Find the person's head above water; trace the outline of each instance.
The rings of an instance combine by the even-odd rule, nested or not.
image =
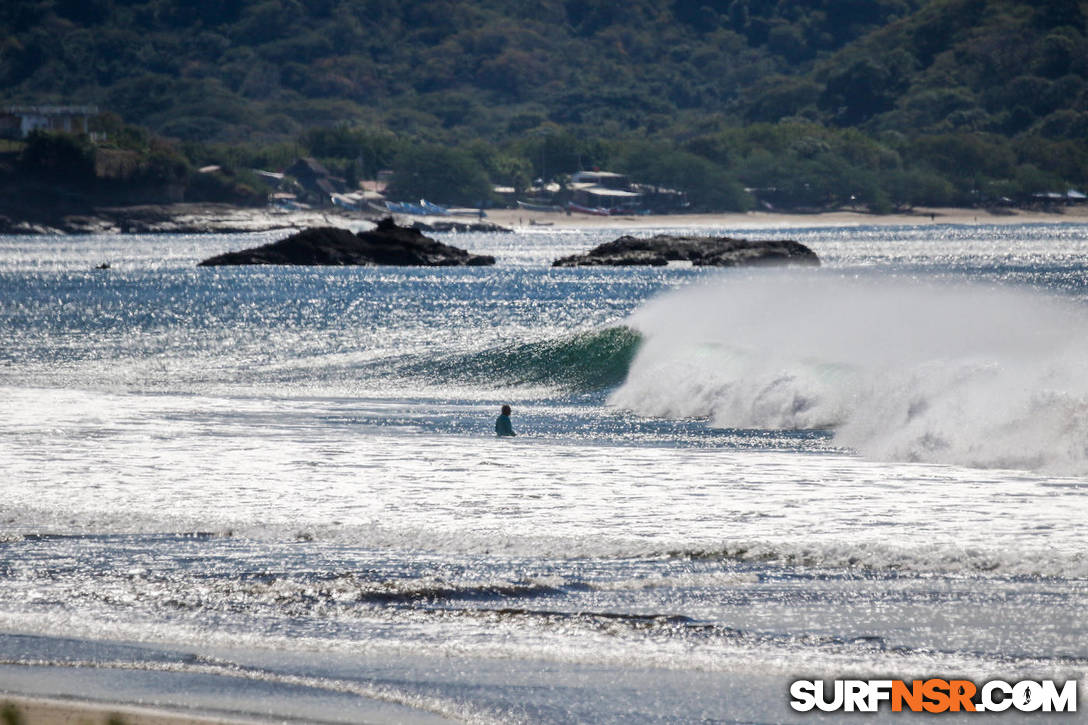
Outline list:
[[[508,405],[503,405],[501,409],[501,413],[504,415],[510,415],[511,413],[511,407]]]

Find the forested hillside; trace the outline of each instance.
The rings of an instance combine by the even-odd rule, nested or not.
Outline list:
[[[747,106],[748,117],[772,121],[783,115],[797,114],[840,125],[905,132],[967,130],[1013,135],[1031,130],[1048,137],[1084,139],[1088,133],[1088,48],[1085,6],[1076,0],[1051,0],[1033,4],[994,0],[960,0],[930,3],[918,14],[872,33],[817,64],[816,68],[799,79],[781,77],[765,81],[764,98]]]
[[[769,74],[804,71],[818,57],[913,11],[914,0],[794,2],[713,2],[682,0],[669,5],[651,0],[543,0],[423,1],[365,0],[9,0],[0,7],[0,82],[7,100],[64,100],[99,103],[131,121],[180,139],[247,139],[255,130],[269,137],[295,136],[303,127],[322,122],[378,123],[396,131],[440,139],[466,135],[498,137],[532,128],[544,121],[610,131],[674,126],[677,114],[725,113],[742,101],[745,89]]]
[[[313,153],[349,177],[369,176],[378,168],[422,164],[421,147],[465,170],[468,198],[493,182],[523,187],[532,179],[599,165],[626,171],[652,183],[685,187],[696,206],[742,208],[754,202],[742,187],[763,189],[761,200],[778,205],[824,207],[855,201],[880,209],[909,204],[971,203],[1088,183],[1088,1],[1056,0],[1040,3],[999,0],[694,0],[613,2],[609,0],[420,0],[8,0],[0,6],[0,101],[90,103],[176,142],[174,150],[191,164],[230,161],[238,165],[277,165],[300,153]]]

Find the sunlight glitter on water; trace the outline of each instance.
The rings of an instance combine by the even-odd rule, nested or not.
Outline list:
[[[664,296],[675,289],[754,290],[758,274],[693,269],[551,270],[549,261],[616,236],[612,231],[458,236],[453,243],[501,258],[493,270],[195,270],[197,259],[275,236],[0,240],[0,423],[4,483],[0,538],[0,684],[18,679],[3,663],[80,661],[84,678],[109,673],[245,673],[258,683],[319,682],[326,714],[334,692],[383,693],[396,702],[424,702],[472,722],[654,721],[654,713],[670,712],[676,720],[789,720],[788,713],[765,710],[796,672],[996,673],[1084,672],[1088,654],[1080,612],[1088,603],[1084,477],[860,457],[823,429],[732,428],[725,410],[650,412],[614,396],[635,351],[687,355],[661,335],[682,328],[672,317],[632,332],[650,299],[664,299],[670,315],[696,319]],[[740,230],[745,237],[794,237],[818,249],[832,282],[858,276],[866,284],[990,284],[1082,302],[1088,227],[1054,227]],[[689,377],[640,376],[675,400],[720,400],[722,367],[705,348]],[[499,404],[513,403],[517,440],[497,441],[491,429]],[[90,270],[103,260],[114,263],[106,275]]]
[[[13,453],[10,474],[26,484],[8,495],[9,531],[32,533],[231,531],[283,541],[301,533],[362,546],[474,553],[496,548],[561,556],[623,556],[746,549],[750,557],[937,571],[998,569],[1011,574],[1085,576],[1088,565],[1081,546],[1088,524],[1068,517],[1088,497],[1088,486],[1011,471],[980,471],[946,466],[878,463],[831,451],[808,453],[628,445],[607,442],[573,444],[530,429],[514,442],[488,439],[489,409],[473,405],[445,411],[478,431],[436,436],[417,427],[437,412],[429,404],[379,404],[390,423],[377,429],[354,423],[367,410],[352,400],[273,401],[164,396],[106,395],[41,390],[8,392],[9,420],[3,438]]]

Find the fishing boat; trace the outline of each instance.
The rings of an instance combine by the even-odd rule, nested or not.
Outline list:
[[[552,205],[528,202],[517,200],[518,207],[527,211],[546,212],[560,212],[564,211],[564,207],[557,205]]]
[[[568,204],[568,208],[572,211],[590,215],[603,216],[608,216],[612,213],[610,210],[602,207],[591,207],[583,206],[572,202]]]

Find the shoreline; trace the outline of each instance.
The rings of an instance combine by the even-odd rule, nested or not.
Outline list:
[[[899,226],[963,224],[968,225],[1020,224],[1031,223],[1088,223],[1088,206],[1080,205],[1053,212],[1026,210],[1006,210],[996,213],[983,209],[959,208],[918,208],[912,212],[882,215],[853,211],[835,211],[811,213],[792,213],[757,211],[742,213],[735,212],[637,216],[612,216],[606,217],[575,213],[569,215],[564,212],[531,212],[521,209],[488,210],[488,220],[521,232],[527,229],[624,228],[690,228],[695,229],[718,228],[802,228],[818,226]]]
[[[176,204],[97,208],[87,213],[58,214],[53,221],[14,220],[0,215],[0,235],[168,234],[240,234],[283,230],[292,231],[318,226],[338,226],[356,231],[365,229],[384,216],[393,216],[401,226],[483,222],[512,232],[585,229],[782,229],[833,226],[987,225],[1088,223],[1088,205],[1065,207],[1052,211],[1008,209],[996,210],[961,208],[918,208],[909,213],[879,215],[858,211],[835,211],[808,213],[790,213],[765,211],[659,215],[597,216],[580,213],[526,211],[522,209],[491,209],[482,221],[471,217],[417,216],[346,210],[339,208],[292,210],[215,204],[180,203]]]
[[[267,725],[275,720],[267,719],[218,716],[205,713],[187,713],[166,708],[128,704],[112,704],[86,699],[0,694],[0,718],[11,725]]]

